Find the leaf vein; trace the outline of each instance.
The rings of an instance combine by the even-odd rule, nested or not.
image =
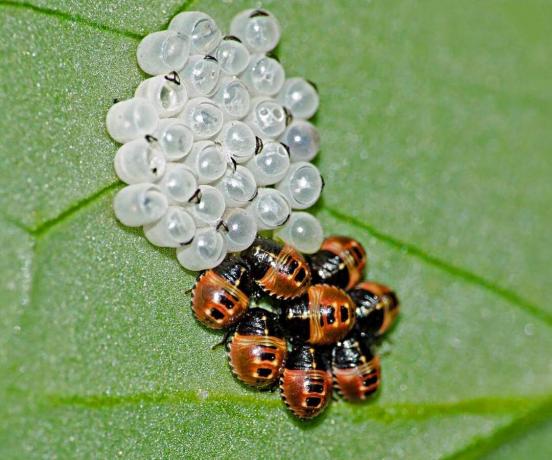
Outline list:
[[[95,21],[78,15],[69,14],[65,12],[43,7],[41,7],[25,2],[21,2],[10,0],[0,0],[0,6],[17,8],[22,9],[26,9],[37,13],[55,17],[62,20],[88,26],[96,29],[100,31],[120,35],[137,40],[139,40],[144,37],[137,33],[131,31],[118,29]]]
[[[530,302],[516,293],[490,281],[479,275],[468,270],[445,261],[426,252],[422,249],[414,245],[401,240],[393,236],[385,234],[371,225],[356,218],[348,215],[332,207],[324,205],[321,209],[324,210],[334,217],[364,231],[380,241],[404,252],[423,261],[429,265],[433,266],[445,272],[454,277],[461,279],[466,282],[477,286],[490,292],[496,296],[501,298],[510,304],[552,327],[552,315],[544,310],[543,308]]]
[[[484,455],[494,451],[507,442],[520,438],[545,423],[552,419],[552,397],[537,406],[531,409],[505,426],[496,430],[488,436],[484,437],[478,437],[471,443],[461,450],[447,457],[446,460],[464,460],[480,458]]]
[[[385,234],[369,224],[346,214],[330,206],[325,205],[320,209],[325,211],[334,217],[362,230],[386,244],[402,251],[457,278],[486,290],[494,295],[503,299],[513,306],[522,310],[552,327],[552,315],[540,307],[526,300],[516,293],[507,289],[463,268],[454,265],[432,255],[412,244],[398,239],[390,235]],[[64,222],[80,210],[101,198],[106,194],[118,188],[122,184],[118,181],[108,185],[97,192],[81,200],[58,215],[33,229],[28,229],[18,225],[32,235],[38,238],[42,237],[54,227]]]
[[[55,217],[30,230],[29,233],[37,238],[43,237],[46,234],[54,227],[64,222],[70,218],[76,213],[94,202],[110,192],[117,189],[122,183],[118,181],[108,185],[91,195],[79,201],[59,214]]]
[[[483,398],[447,403],[403,403],[384,405],[371,404],[370,410],[359,412],[356,407],[340,402],[335,410],[347,413],[347,417],[352,421],[361,422],[364,418],[368,417],[387,422],[397,419],[425,419],[433,417],[467,414],[480,415],[488,415],[507,414],[524,412],[533,407],[543,407],[552,403],[552,396],[543,396],[526,398]],[[280,398],[260,399],[252,395],[237,395],[208,392],[202,397],[198,391],[185,390],[166,393],[139,393],[124,395],[48,395],[46,399],[48,403],[54,406],[79,406],[91,409],[100,409],[121,406],[131,406],[147,404],[161,405],[238,403],[243,405],[275,409],[281,407]]]

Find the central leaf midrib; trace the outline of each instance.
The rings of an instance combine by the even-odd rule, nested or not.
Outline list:
[[[506,398],[486,397],[454,402],[430,403],[403,403],[379,405],[370,403],[360,406],[350,406],[341,401],[334,403],[338,406],[335,410],[350,412],[355,412],[356,408],[361,407],[369,410],[363,411],[363,417],[391,420],[396,419],[430,418],[442,415],[456,415],[460,414],[487,415],[510,414],[531,411],[537,408],[552,408],[552,394],[539,396],[522,398]],[[252,395],[241,395],[229,393],[219,393],[207,391],[205,396],[201,396],[197,391],[186,390],[167,393],[138,393],[126,395],[49,395],[44,399],[53,406],[81,406],[91,408],[101,408],[128,405],[159,404],[216,404],[229,402],[258,407],[281,408],[281,403],[279,397],[260,399]]]

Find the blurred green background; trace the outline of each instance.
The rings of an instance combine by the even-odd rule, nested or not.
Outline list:
[[[281,21],[284,36],[277,52],[289,76],[304,76],[318,83],[322,103],[316,120],[324,145],[317,161],[328,183],[317,212],[328,233],[344,233],[358,238],[369,250],[369,277],[393,285],[403,303],[402,318],[384,347],[382,391],[373,402],[359,406],[335,402],[321,418],[311,423],[299,423],[286,413],[277,394],[252,392],[232,379],[222,350],[209,350],[221,337],[198,326],[191,317],[186,291],[194,280],[180,268],[172,252],[151,246],[140,233],[118,225],[110,208],[113,195],[120,187],[111,165],[117,146],[105,133],[104,118],[114,98],[129,98],[143,77],[135,63],[135,49],[142,35],[163,28],[175,13],[187,8],[209,12],[224,30],[235,13],[258,2],[241,0],[147,1],[37,0],[26,2],[0,0],[0,245],[0,458],[312,458],[429,459],[433,458],[546,459],[552,458],[552,311],[551,298],[552,106],[552,3],[548,1],[438,1],[328,0],[263,2]]]

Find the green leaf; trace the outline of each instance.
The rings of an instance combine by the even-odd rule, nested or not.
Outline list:
[[[287,414],[277,394],[253,392],[237,383],[230,375],[222,349],[209,349],[221,336],[199,326],[190,315],[188,290],[194,279],[179,267],[173,252],[152,247],[140,233],[117,224],[110,205],[118,184],[111,165],[116,148],[105,132],[104,117],[114,98],[128,98],[142,77],[133,57],[140,35],[162,28],[175,12],[191,6],[179,2],[110,2],[37,0],[27,3],[0,1],[0,128],[3,135],[0,159],[0,243],[4,249],[0,270],[0,458],[354,458],[548,458],[552,411],[550,268],[551,132],[548,125],[552,110],[550,50],[552,43],[546,18],[551,6],[537,2],[387,2],[333,1],[264,2],[280,19],[285,31],[278,53],[289,75],[303,75],[319,84],[322,105],[317,120],[324,146],[318,162],[328,185],[317,211],[327,231],[357,237],[369,251],[369,276],[394,286],[403,301],[402,318],[384,345],[382,390],[372,403],[357,406],[336,401],[318,421],[300,424]],[[236,12],[257,2],[197,0],[192,7],[212,14],[225,27]]]

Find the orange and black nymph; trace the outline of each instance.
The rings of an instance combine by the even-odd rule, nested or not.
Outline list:
[[[294,415],[301,419],[309,419],[319,415],[326,407],[332,398],[332,376],[329,365],[319,351],[307,345],[298,345],[292,349],[287,359],[280,381],[281,396],[285,404]]]
[[[250,296],[254,290],[249,274],[249,268],[243,260],[236,256],[229,256],[218,267],[202,272],[198,277],[192,291],[192,311],[197,319],[206,326],[215,329],[220,329],[230,327],[240,319],[249,307]]]
[[[340,287],[344,289],[349,289],[356,285],[361,279],[363,270],[366,264],[366,253],[362,245],[357,241],[351,238],[343,236],[330,236],[324,240],[319,251],[308,258],[312,273],[312,283],[325,283]]]
[[[308,264],[302,255],[290,245],[282,245],[270,239],[258,237],[250,247],[241,254],[249,266],[251,275],[262,290],[270,296],[279,299],[292,299],[304,293],[311,282],[311,272]]]
[[[339,342],[338,342],[332,350],[332,370],[334,378],[334,387],[337,393],[346,400],[352,402],[359,402],[364,400],[376,391],[380,384],[380,378],[381,374],[379,357],[373,354],[369,346],[366,345],[358,335],[354,334]]]
[[[242,382],[258,389],[266,389],[271,387],[277,382],[283,367],[287,352],[287,344],[281,327],[275,314],[260,308],[251,308],[244,314],[230,340],[227,344],[227,351],[230,366],[234,375]]]
[[[291,338],[317,346],[330,345],[344,338],[351,330],[355,323],[355,305],[349,295],[342,289],[325,284],[310,285],[306,294],[282,304],[282,320],[284,327]]]
[[[375,282],[365,281],[360,283],[348,292],[356,305],[356,312],[357,328],[364,337],[379,337],[389,330],[399,313],[399,301],[395,293],[387,286]]]

